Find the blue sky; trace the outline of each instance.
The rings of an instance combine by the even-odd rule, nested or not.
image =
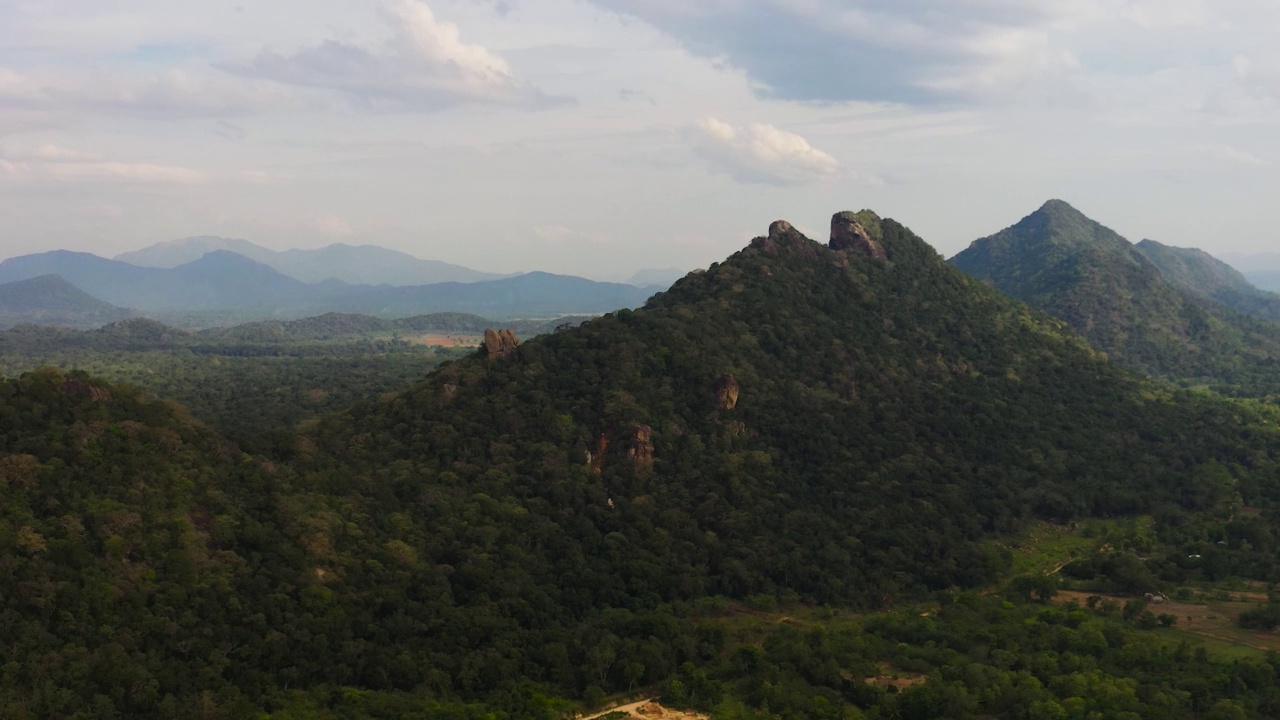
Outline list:
[[[1128,237],[1223,252],[1262,252],[1277,247],[1270,208],[1280,194],[1280,48],[1280,2],[1255,0],[648,0],[274,0],[270,3],[136,0],[18,0],[0,4],[0,257],[63,247],[111,255],[161,240],[204,234],[243,237],[273,248],[368,242],[492,271],[546,269],[602,277],[624,277],[638,267],[701,267],[734,251],[780,217],[821,238],[831,212],[869,207],[908,224],[947,256],[1029,213],[1051,196],[1065,199]]]

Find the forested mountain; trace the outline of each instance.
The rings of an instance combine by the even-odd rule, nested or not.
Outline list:
[[[339,243],[316,249],[292,249],[284,251],[274,251],[245,240],[212,236],[198,236],[154,244],[145,248],[117,255],[115,260],[147,267],[172,268],[198,260],[207,253],[222,250],[231,251],[267,265],[287,276],[308,283],[316,283],[331,279],[350,284],[378,285],[383,284],[403,286],[499,279],[503,275],[484,272],[436,260],[421,259],[405,253],[372,245],[355,246]]]
[[[56,273],[78,288],[109,303],[137,309],[151,316],[185,325],[224,325],[228,319],[295,318],[334,312],[396,317],[445,312],[474,313],[493,317],[548,318],[571,314],[592,314],[639,305],[657,289],[617,283],[603,283],[577,277],[535,272],[501,279],[464,283],[450,282],[416,286],[352,285],[334,280],[309,284],[282,274],[267,265],[226,250],[217,250],[176,268],[141,267],[88,254],[59,251],[8,259],[0,264],[0,284]]]
[[[1011,556],[990,539],[1034,519],[1235,510],[1242,501],[1273,508],[1280,432],[1245,405],[1153,385],[1104,360],[1069,328],[966,277],[903,226],[867,212],[836,215],[829,247],[810,241],[783,222],[722,263],[681,280],[636,311],[625,310],[521,344],[504,334],[404,391],[310,424],[287,452],[267,460],[240,454],[172,407],[84,377],[43,370],[0,385],[0,650],[15,658],[0,671],[0,715],[7,717],[338,717],[559,718],[568,699],[678,678],[682,696],[713,697],[709,679],[692,665],[720,657],[724,631],[698,620],[709,596],[783,598],[872,610],[991,581],[1009,568]],[[903,718],[976,717],[979,707],[948,714],[922,693],[895,700],[865,689],[874,648],[842,644],[842,665],[790,671],[844,688],[849,718],[876,704]],[[1154,674],[1143,697],[1160,697],[1165,718],[1240,693],[1226,680],[1193,696]],[[1009,617],[1027,647],[1050,648],[1085,619],[1041,613]],[[768,705],[766,663],[786,663],[784,648],[770,639],[762,652],[733,656],[739,674],[758,679],[752,702]],[[883,622],[876,627],[887,649],[928,637],[932,650],[964,658],[933,632],[937,625]],[[1101,682],[1100,654],[1127,645],[1124,634],[1095,631],[1069,662]],[[830,644],[811,634],[800,657],[829,658]],[[958,606],[941,620],[972,626],[974,617]],[[1124,708],[1139,707],[1136,687],[1125,686]],[[1034,718],[1033,702],[1005,703]],[[838,717],[809,709],[789,716]],[[955,685],[939,678],[933,694]]]
[[[992,236],[978,240],[950,260],[953,265],[1013,297],[1064,320],[1114,360],[1155,375],[1192,384],[1205,384],[1223,392],[1247,395],[1270,395],[1280,392],[1280,326],[1246,315],[1167,279],[1155,263],[1130,242],[1061,201],[1052,200],[1020,222]]]
[[[1202,250],[1167,246],[1149,239],[1139,242],[1136,246],[1139,251],[1156,265],[1165,279],[1182,288],[1247,314],[1270,320],[1280,320],[1280,295],[1257,288],[1239,271]]]
[[[136,315],[133,311],[117,307],[88,295],[57,275],[46,275],[0,285],[0,329],[26,323],[78,328],[95,327]]]

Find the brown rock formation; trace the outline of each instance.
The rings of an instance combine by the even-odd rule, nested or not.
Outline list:
[[[778,250],[788,248],[798,250],[808,256],[816,257],[816,251],[812,242],[785,220],[779,220],[770,224],[768,236],[757,238],[752,242],[752,246],[769,254],[777,254]]]
[[[652,468],[654,461],[653,429],[646,425],[638,425],[632,430],[628,443],[627,456],[637,469],[643,470]]]
[[[61,391],[68,396],[86,395],[93,401],[104,401],[110,399],[110,392],[104,389],[97,387],[74,378],[67,378],[61,386]]]
[[[494,359],[504,357],[510,354],[520,345],[520,341],[511,329],[496,331],[492,329],[486,329],[484,334],[483,351],[489,359]]]
[[[454,383],[445,383],[440,389],[438,398],[441,408],[450,405],[456,396],[458,389],[458,385]]]
[[[876,259],[886,259],[887,255],[879,241],[873,237],[861,220],[854,213],[842,212],[834,215],[831,221],[831,233],[829,247],[834,250],[856,250]]]
[[[740,389],[738,384],[732,374],[726,374],[717,380],[715,385],[716,407],[723,410],[731,410],[735,407],[739,397]]]

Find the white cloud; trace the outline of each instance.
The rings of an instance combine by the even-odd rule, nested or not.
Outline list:
[[[765,124],[753,124],[737,127],[713,118],[708,118],[697,123],[689,130],[689,138],[695,152],[710,163],[714,170],[727,174],[741,182],[786,186],[813,183],[833,178],[839,173],[839,163],[830,155],[813,147],[807,140],[799,135]]]
[[[19,184],[36,184],[52,182],[94,182],[107,181],[145,184],[194,185],[207,181],[207,174],[189,168],[142,162],[122,162],[50,144],[34,146],[9,144],[0,147],[0,177]]]
[[[321,213],[304,224],[309,228],[325,236],[334,238],[354,235],[354,230],[346,220],[332,213]]]
[[[282,110],[298,109],[301,105],[298,99],[267,84],[196,76],[182,69],[172,68],[156,73],[139,75],[117,70],[99,70],[86,73],[45,70],[22,74],[0,67],[0,103],[8,108],[50,112],[107,114],[172,119],[250,115],[271,109]]]
[[[403,0],[384,7],[382,13],[393,34],[388,42],[378,48],[332,39],[287,54],[266,50],[247,63],[224,64],[222,68],[244,76],[265,79],[290,86],[337,92],[355,105],[379,111],[431,110],[466,103],[522,105],[546,103],[552,100],[531,87],[517,81],[507,61],[480,45],[463,42],[458,25],[437,19],[429,6],[417,0]]]

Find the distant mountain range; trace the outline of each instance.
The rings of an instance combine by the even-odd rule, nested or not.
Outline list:
[[[0,263],[0,284],[53,275],[104,304],[132,308],[149,316],[197,325],[202,323],[178,319],[199,316],[238,320],[303,317],[330,312],[362,313],[386,318],[437,312],[468,312],[493,317],[549,317],[577,314],[595,314],[639,305],[661,287],[641,288],[626,284],[597,282],[577,277],[538,272],[499,279],[469,283],[453,282],[413,286],[355,285],[335,280],[309,284],[285,275],[267,265],[227,250],[214,250],[191,262],[172,268],[144,267],[85,253],[57,251],[13,258]]]
[[[1169,248],[1150,241],[1139,247],[1060,200],[1052,200],[1013,226],[977,241],[950,260],[954,265],[1011,296],[1066,321],[1111,358],[1148,373],[1185,382],[1207,384],[1221,391],[1263,395],[1280,392],[1280,377],[1275,368],[1280,359],[1280,326],[1262,319],[1274,313],[1276,297],[1252,287],[1229,268],[1201,251]]]
[[[1223,252],[1218,257],[1223,261],[1240,270],[1250,283],[1263,290],[1280,292],[1280,252],[1247,253],[1233,252]]]
[[[421,259],[405,253],[372,245],[333,244],[319,249],[294,249],[279,251],[268,249],[246,240],[213,236],[198,236],[154,244],[142,249],[117,255],[115,260],[139,266],[171,269],[197,261],[210,252],[229,251],[266,265],[291,278],[307,283],[317,283],[332,279],[351,284],[412,286],[448,282],[472,282],[509,277],[501,274],[483,272],[436,260]]]
[[[135,312],[109,304],[87,294],[57,275],[42,275],[32,278],[0,285],[0,328],[26,323],[81,328],[94,327],[135,316]]]

